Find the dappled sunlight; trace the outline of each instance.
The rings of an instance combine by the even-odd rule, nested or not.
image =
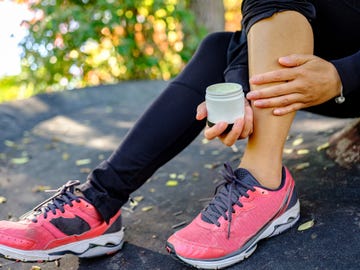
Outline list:
[[[129,129],[133,127],[135,123],[134,121],[115,121],[110,125],[118,128],[126,129]]]
[[[308,132],[314,132],[314,130],[319,133],[321,132],[332,133],[337,129],[343,127],[346,123],[351,122],[351,119],[344,119],[328,117],[322,116],[324,117],[312,115],[311,113],[308,113],[306,118],[301,117],[301,118],[294,122],[292,126],[292,130],[305,133]],[[301,114],[305,116],[306,113]]]
[[[29,116],[35,115],[47,112],[52,109],[51,108],[47,103],[43,101],[39,97],[35,97],[30,100],[32,101],[25,100],[12,102],[11,105],[14,109],[16,109]],[[28,103],[32,105],[28,107]]]
[[[33,131],[34,135],[40,136],[47,139],[55,141],[60,141],[72,145],[83,146],[103,151],[109,151],[114,149],[119,143],[115,136],[99,134],[97,130],[90,126],[76,121],[66,116],[61,115],[53,118],[49,120],[41,122],[41,123],[34,127]]]

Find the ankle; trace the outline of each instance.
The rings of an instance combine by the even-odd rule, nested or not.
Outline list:
[[[247,169],[261,185],[262,186],[269,189],[277,189],[280,187],[282,180],[282,167],[281,165],[279,169],[275,166],[271,168],[261,168],[250,166],[248,166],[240,164],[240,166],[239,167]]]
[[[254,176],[263,187],[270,189],[275,190],[279,188],[281,184],[281,173],[280,176],[271,177],[267,176],[261,177],[263,176]]]

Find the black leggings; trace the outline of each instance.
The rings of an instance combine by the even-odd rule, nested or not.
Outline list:
[[[175,156],[193,141],[205,126],[205,121],[199,121],[195,119],[197,105],[204,101],[205,90],[208,85],[224,81],[223,72],[227,65],[226,58],[228,45],[232,35],[231,33],[216,33],[205,38],[192,59],[178,77],[174,79],[152,105],[146,111],[127,135],[122,143],[109,159],[103,162],[89,175],[88,180],[81,188],[86,197],[94,204],[105,219],[110,218],[128,199],[130,194],[138,188],[160,167]]]
[[[212,84],[226,81],[225,75],[229,65],[229,52],[234,36],[245,33],[222,32],[211,34],[206,37],[200,45],[196,53],[183,71],[172,81],[158,98],[146,111],[127,135],[123,142],[109,158],[94,169],[86,182],[80,188],[87,198],[99,211],[106,221],[110,218],[129,200],[129,195],[137,189],[160,167],[175,156],[193,141],[205,126],[205,121],[199,121],[195,119],[196,109],[199,104],[204,101],[206,87]],[[334,105],[329,103],[315,108],[319,113],[334,112]],[[351,110],[358,112],[354,103],[347,102],[347,109],[350,105]],[[247,53],[241,52],[243,63],[247,64]],[[341,115],[341,105],[336,111]],[[355,98],[359,101],[359,95]]]

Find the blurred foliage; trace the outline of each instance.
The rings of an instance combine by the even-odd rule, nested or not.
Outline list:
[[[200,41],[206,34],[205,28],[197,25],[195,16],[189,8],[189,0],[83,0],[38,0],[27,2],[32,3],[29,8],[34,11],[34,18],[30,21],[24,22],[24,26],[28,28],[29,34],[20,45],[23,49],[22,62],[22,72],[19,76],[6,77],[0,80],[0,102],[20,98],[25,98],[38,93],[63,90],[116,82],[124,80],[151,79],[169,79],[179,73],[183,67],[191,57]],[[241,0],[224,0],[225,10],[226,30],[239,30]]]
[[[40,91],[51,91],[116,82],[120,80],[149,79],[168,79],[177,74],[192,55],[201,38],[205,35],[204,30],[197,26],[194,15],[187,9],[187,2],[183,0],[124,0],[120,1],[106,0],[74,0],[70,1],[46,0],[35,3],[31,7],[35,12],[35,20],[28,22],[29,34],[23,42],[24,53],[22,66],[23,74],[22,79]]]

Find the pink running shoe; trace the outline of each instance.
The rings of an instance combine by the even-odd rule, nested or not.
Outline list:
[[[25,261],[49,261],[58,259],[67,254],[74,254],[84,258],[99,256],[116,252],[123,247],[123,230],[121,222],[121,213],[120,211],[107,223],[103,220],[95,208],[87,201],[83,198],[75,195],[74,190],[75,186],[79,184],[79,181],[70,181],[66,184],[57,190],[56,194],[23,216],[18,222],[4,221],[0,221],[0,254],[9,259]]]
[[[294,181],[288,170],[284,166],[281,186],[276,190],[272,190],[262,187],[256,179],[246,170],[241,168],[233,171],[229,164],[225,164],[223,175],[226,181],[223,186],[210,203],[189,225],[173,234],[167,241],[167,250],[185,263],[203,269],[220,269],[237,263],[248,257],[255,251],[258,242],[262,239],[277,235],[293,226],[299,219],[300,208],[294,187]]]

